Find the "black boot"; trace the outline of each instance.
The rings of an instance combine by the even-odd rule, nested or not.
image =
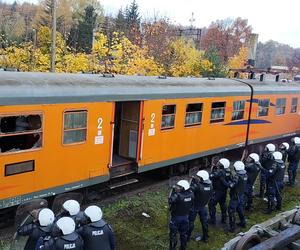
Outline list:
[[[272,202],[268,200],[268,204],[267,207],[264,212],[266,214],[271,214],[273,211],[273,202]]]
[[[236,225],[235,222],[235,218],[234,214],[230,214],[232,215],[229,215],[229,227],[228,231],[230,232],[234,232],[235,230]]]

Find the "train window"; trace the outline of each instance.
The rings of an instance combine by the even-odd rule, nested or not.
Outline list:
[[[66,111],[64,114],[64,127],[63,144],[71,144],[84,142],[86,141],[87,127],[87,111],[81,111],[83,110],[79,111]]]
[[[19,114],[21,115],[7,116],[0,116],[0,152],[3,153],[14,152],[33,149],[42,148],[42,114]]]
[[[11,164],[9,164],[5,165],[5,176],[9,176],[24,173],[34,171],[34,161],[32,160],[30,161],[22,162]]]
[[[297,111],[298,98],[296,97],[294,98],[292,98],[291,113],[296,113]]]
[[[162,118],[161,129],[163,130],[170,129],[174,128],[175,120],[176,109],[176,105],[164,105],[162,111]]]
[[[192,126],[201,124],[202,118],[202,112],[203,104],[201,103],[196,103],[194,104],[188,104],[186,108],[185,125],[186,126]]]
[[[213,102],[211,108],[211,118],[210,123],[216,123],[223,122],[224,120],[225,114],[225,110],[226,102]]]
[[[278,98],[276,101],[276,115],[281,115],[285,113],[286,103],[286,98]]]
[[[234,100],[233,105],[232,120],[239,120],[244,118],[245,101],[235,101]]]
[[[258,116],[266,116],[268,115],[270,100],[268,99],[260,99],[258,102]]]

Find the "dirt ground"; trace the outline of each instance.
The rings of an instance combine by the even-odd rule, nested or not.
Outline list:
[[[123,250],[146,249],[152,250],[157,249],[168,249],[169,239],[168,231],[169,215],[167,200],[171,182],[169,181],[164,181],[146,188],[132,191],[98,203],[103,209],[105,219],[112,227],[116,235],[117,245],[117,249]],[[191,240],[188,245],[188,249],[199,249],[207,250],[220,249],[227,241],[235,236],[239,231],[238,229],[235,234],[226,232],[226,228],[220,223],[215,226],[209,226],[209,233],[210,236],[208,244]],[[255,208],[253,213],[246,213],[248,225],[243,231],[247,231],[252,225],[262,222],[276,215],[278,212],[268,215],[263,213],[266,203],[260,199],[255,199]],[[298,186],[292,187],[286,186],[284,191],[283,202],[283,211],[291,209],[300,204],[299,198],[300,196],[300,189]],[[13,234],[13,229],[11,228],[0,232],[0,249],[7,250],[9,245],[10,239]],[[199,220],[197,220],[194,235],[201,233]]]

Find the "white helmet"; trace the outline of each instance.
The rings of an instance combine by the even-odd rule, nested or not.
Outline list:
[[[282,144],[285,148],[287,151],[289,148],[289,144],[287,142],[283,142]]]
[[[54,221],[55,217],[53,211],[48,208],[44,208],[40,210],[38,214],[38,219],[40,226],[46,226],[51,225]]]
[[[225,169],[229,168],[230,164],[230,161],[229,160],[225,158],[221,158],[219,161],[219,163],[223,165],[224,169]]]
[[[62,206],[64,210],[67,210],[65,211],[69,212],[70,216],[73,216],[79,213],[80,211],[80,204],[75,200],[68,200],[64,202]]]
[[[266,145],[266,149],[267,148],[269,152],[274,152],[275,150],[275,145],[271,143],[270,143]]]
[[[277,151],[273,153],[273,156],[275,160],[282,160],[282,153]]]
[[[243,162],[241,161],[236,161],[233,166],[234,166],[234,168],[236,171],[240,171],[245,170],[245,166]]]
[[[59,219],[56,223],[57,227],[62,231],[63,235],[68,235],[74,232],[75,230],[75,223],[73,219],[69,217],[63,217]]]
[[[295,145],[296,144],[300,144],[300,138],[299,137],[295,137],[294,140]]]
[[[188,190],[190,187],[190,185],[188,181],[184,180],[180,180],[177,184],[179,186],[184,188],[184,190]]]
[[[255,153],[251,153],[249,156],[250,158],[254,160],[254,162],[259,162],[259,155]]]
[[[198,171],[196,175],[201,178],[204,180],[202,181],[206,181],[209,180],[209,175],[207,171],[205,170],[201,170],[199,171]]]
[[[103,213],[100,207],[93,205],[88,207],[87,207],[84,212],[84,213],[91,221],[92,222],[96,222],[102,219],[103,215]]]

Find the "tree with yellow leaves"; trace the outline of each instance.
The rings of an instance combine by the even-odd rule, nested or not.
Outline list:
[[[248,48],[244,47],[241,47],[238,53],[234,56],[229,58],[228,64],[227,67],[229,69],[236,69],[243,68],[245,65],[247,61],[248,57]],[[233,72],[231,71],[229,71],[229,77],[233,77]]]
[[[200,76],[202,70],[208,71],[212,67],[211,63],[207,60],[203,58],[204,53],[196,49],[192,41],[188,41],[182,38],[180,38],[171,43],[170,53],[171,59],[171,64],[169,70],[169,74],[173,76]]]
[[[115,33],[112,40],[112,45],[110,51],[110,55],[112,59],[111,62],[111,68],[113,73],[122,74],[127,74],[131,75],[135,74],[148,75],[159,75],[163,71],[162,67],[157,64],[153,58],[148,56],[147,47],[141,48],[139,46],[135,45],[126,37],[123,34]]]

